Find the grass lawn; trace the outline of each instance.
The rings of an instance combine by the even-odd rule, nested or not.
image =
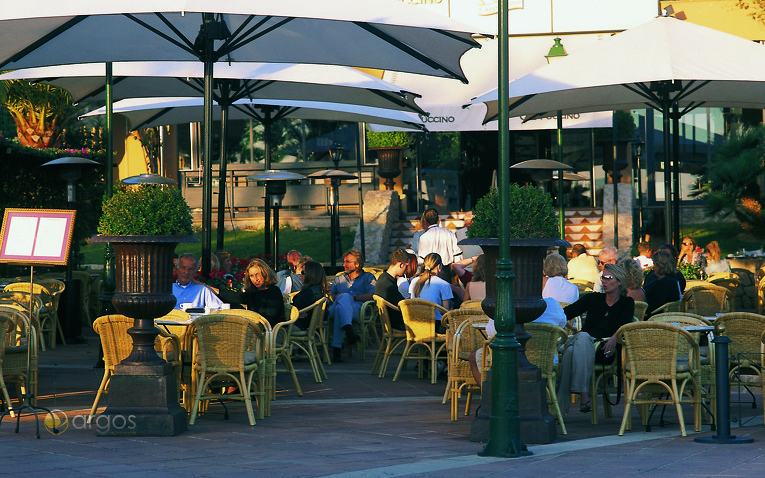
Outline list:
[[[292,249],[296,249],[320,262],[330,262],[330,228],[312,228],[301,230],[294,229],[290,227],[281,227],[279,234],[279,251],[281,255]],[[253,230],[245,230],[225,231],[224,236],[224,249],[231,252],[234,257],[244,258],[264,252],[264,239],[265,235],[263,229]],[[89,244],[82,249],[85,259],[84,264],[103,264],[103,244]],[[341,228],[341,240],[344,251],[352,247],[355,236],[355,228]],[[189,252],[201,256],[201,242],[199,243],[181,243],[176,248],[176,253],[180,254]],[[217,230],[213,229],[212,234],[212,249],[216,251],[217,241]],[[201,241],[202,233],[198,232],[194,234]]]
[[[687,225],[683,226],[681,230],[681,238],[688,236],[692,237],[700,247],[705,248],[708,243],[716,240],[719,244],[723,255],[736,252],[742,248],[749,250],[753,250],[760,249],[765,243],[765,239],[753,237],[745,232],[740,223],[736,222],[732,223],[724,222],[710,222],[710,223]]]

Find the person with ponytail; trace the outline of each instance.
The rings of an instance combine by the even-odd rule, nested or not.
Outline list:
[[[426,255],[421,266],[420,273],[412,281],[409,288],[411,298],[417,298],[427,300],[442,306],[447,309],[451,309],[451,301],[453,297],[451,285],[440,277],[443,270],[443,265],[441,257],[438,253],[431,253]],[[442,313],[436,310],[436,329],[439,333],[443,333],[440,321]]]

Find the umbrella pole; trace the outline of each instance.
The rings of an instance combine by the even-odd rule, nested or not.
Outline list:
[[[204,68],[204,121],[203,141],[204,145],[203,152],[204,163],[203,176],[203,200],[202,223],[202,246],[201,263],[202,277],[208,278],[210,270],[211,249],[212,199],[212,126],[213,100],[212,96],[213,84],[213,73],[214,63],[212,58],[214,46],[212,36],[205,30],[203,37],[204,50],[203,54]]]
[[[217,250],[223,250],[224,246],[225,217],[226,201],[227,156],[227,125],[229,104],[221,104],[221,142],[220,159],[219,176],[218,199],[217,222]]]
[[[563,171],[559,169],[558,176],[558,195],[559,219],[560,237],[565,240],[565,215],[563,193]],[[563,127],[562,116],[562,110],[557,110],[557,147],[558,161],[563,163],[563,152],[562,131]]]
[[[665,239],[668,243],[672,242],[673,235],[672,231],[671,186],[670,148],[670,135],[669,131],[670,125],[669,116],[670,110],[668,98],[664,97],[662,102],[663,106],[662,112],[663,118],[663,133],[664,159],[664,186],[665,206],[664,210],[665,218]]]
[[[673,238],[675,244],[680,244],[680,194],[679,171],[679,162],[680,158],[679,149],[679,123],[680,115],[676,101],[673,106],[673,112],[672,116],[673,126],[672,134],[673,138],[673,222],[674,226],[673,230],[674,234]]]
[[[106,109],[105,122],[106,164],[104,196],[106,200],[112,197],[113,187],[113,125],[112,121],[113,109],[113,99],[112,95],[113,81],[113,63],[108,61],[105,65],[105,105]],[[103,293],[101,299],[101,314],[106,315],[113,313],[113,307],[111,301],[115,293],[116,285],[115,255],[111,243],[105,243],[104,252],[104,270]],[[101,358],[99,360],[101,364],[103,363]],[[102,356],[102,352],[98,355]]]
[[[364,221],[363,202],[362,167],[362,156],[365,155],[366,149],[365,132],[364,123],[358,123],[357,160],[358,190],[359,204],[359,234],[362,257],[366,257],[365,246],[365,225]]]
[[[264,256],[271,254],[271,232],[270,228],[271,214],[270,197],[267,186],[266,189],[265,195],[264,222]],[[264,128],[264,143],[265,153],[264,164],[264,170],[267,171],[271,169],[271,150],[270,145],[271,123],[270,115],[267,113],[266,117],[262,121]],[[276,258],[274,256],[273,264],[275,272],[276,270]]]

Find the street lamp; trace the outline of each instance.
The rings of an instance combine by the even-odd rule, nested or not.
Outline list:
[[[330,192],[331,220],[331,266],[333,270],[336,268],[336,260],[342,249],[339,219],[339,187],[342,181],[346,179],[357,179],[357,176],[340,170],[321,170],[308,175],[307,178],[318,179],[324,179],[324,185],[329,188]]]
[[[563,175],[558,175],[558,197],[559,219],[560,237],[565,240],[565,214],[563,198]],[[548,63],[566,57],[567,53],[561,42],[561,38],[555,37],[553,45],[545,57]],[[562,110],[557,110],[557,151],[558,161],[562,163],[563,159],[562,130],[563,128],[562,121]]]
[[[330,157],[334,164],[334,168],[337,170],[339,167],[339,163],[342,159],[344,151],[344,147],[336,142],[333,147],[328,150]]]
[[[278,263],[279,241],[279,208],[281,207],[283,198],[286,193],[286,186],[288,181],[297,181],[307,178],[300,174],[279,170],[266,170],[261,172],[257,172],[247,177],[250,180],[266,183],[266,199],[269,203],[267,207],[273,208],[273,219],[274,247],[273,264],[274,270],[277,270]],[[265,234],[265,241],[267,247],[270,243],[270,234]]]
[[[81,311],[79,301],[81,284],[76,280],[72,279],[73,264],[71,258],[71,249],[69,253],[64,283],[65,287],[62,296],[62,309],[59,316],[62,326],[66,331],[66,336],[78,343],[85,343],[86,339],[82,336],[81,317]],[[80,157],[63,157],[45,163],[40,167],[51,167],[63,179],[67,182],[67,200],[69,209],[76,210],[76,181],[81,178],[83,166],[100,166],[99,162]],[[77,244],[78,239],[76,234],[73,234],[73,243]]]

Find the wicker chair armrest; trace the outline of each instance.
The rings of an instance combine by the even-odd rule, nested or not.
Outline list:
[[[378,314],[378,311],[376,303],[373,299],[369,301],[366,301],[362,304],[359,315],[359,320],[363,323],[368,323],[374,321]]]
[[[380,296],[376,294],[374,296],[375,298],[380,300],[386,307],[388,307],[393,310],[401,312],[398,306],[389,302]]]

